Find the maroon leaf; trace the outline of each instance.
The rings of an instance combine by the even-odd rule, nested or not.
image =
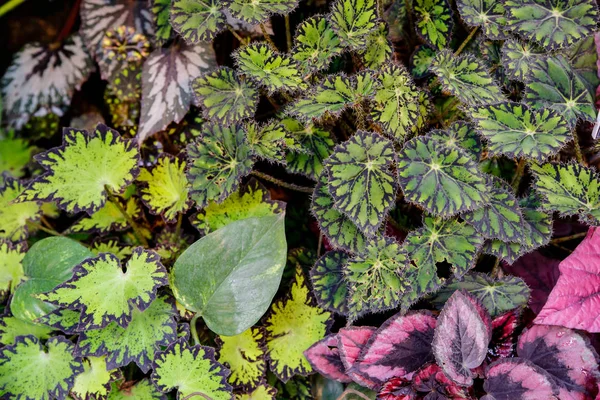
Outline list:
[[[546,303],[534,321],[535,323],[547,325],[561,325],[569,328],[585,330],[591,332],[600,332],[600,230],[591,226],[586,237],[570,255],[559,264],[560,276]]]
[[[355,372],[351,371],[351,369],[363,348],[377,328],[365,326],[366,327],[357,327],[341,328],[337,336],[338,338],[338,346],[340,357],[345,368],[347,375],[357,383],[365,387],[374,388],[378,386],[377,383]]]
[[[424,366],[418,371],[415,374],[412,381],[413,387],[417,392],[424,392],[428,394],[424,397],[429,400],[455,399],[468,398],[468,393],[462,388],[457,385],[448,378],[437,364],[429,364]]]
[[[492,322],[492,338],[488,350],[488,354],[487,358],[489,362],[495,361],[499,358],[506,358],[512,356],[514,352],[516,343],[515,331],[517,327],[519,312],[516,310],[510,310],[495,318]]]
[[[322,375],[330,379],[342,382],[349,382],[353,381],[345,374],[345,368],[341,360],[337,345],[338,341],[337,335],[333,334],[325,337],[325,338],[314,344],[303,353],[313,368]]]
[[[460,385],[465,386],[472,385],[473,375],[470,369],[477,368],[484,361],[490,340],[491,326],[488,315],[488,321],[483,320],[477,308],[473,303],[472,296],[464,291],[456,291],[446,303],[439,317],[433,341],[433,351],[438,364],[451,379]]]
[[[555,326],[535,325],[520,336],[517,350],[519,357],[529,360],[547,373],[560,393],[558,398],[566,400],[581,400],[589,398],[588,388],[594,386],[595,380],[593,376],[598,372],[598,362],[595,352],[590,345],[588,340],[579,334],[567,328]]]
[[[553,389],[550,379],[545,372],[541,370],[530,361],[518,358],[508,358],[499,360],[490,365],[486,372],[486,378],[483,388],[489,394],[480,400],[532,400],[553,399],[553,396],[557,394]]]
[[[417,399],[417,395],[415,391],[412,387],[409,380],[401,378],[392,378],[383,385],[376,398],[378,400],[413,400]]]
[[[433,360],[431,345],[436,324],[436,320],[430,312],[415,312],[404,315],[397,314],[386,321],[371,337],[363,349],[358,359],[351,370],[357,372],[375,382],[382,384],[392,378],[399,377],[405,377],[418,369],[424,364]]]

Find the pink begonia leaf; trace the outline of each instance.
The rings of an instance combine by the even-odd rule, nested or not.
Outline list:
[[[491,337],[491,324],[489,320],[485,321],[480,315],[479,311],[473,302],[473,296],[463,290],[455,292],[447,301],[438,319],[433,342],[433,351],[437,362],[442,368],[448,377],[458,384],[464,386],[470,386],[474,380],[471,370],[480,366],[486,357],[488,347]]]
[[[572,253],[559,264],[560,276],[546,303],[533,323],[548,325],[559,325],[574,329],[585,330],[591,332],[600,332],[600,232],[599,228],[592,227],[585,238]]]
[[[469,395],[465,389],[457,385],[445,375],[441,368],[436,364],[429,364],[424,366],[414,374],[412,381],[413,388],[418,392],[427,393],[425,398],[430,399],[464,399],[469,398]]]
[[[515,309],[516,310],[510,310],[500,315],[492,320],[492,338],[488,349],[487,362],[493,362],[500,358],[507,358],[513,356],[516,345],[515,331],[517,327],[519,318],[519,311]]]
[[[413,312],[405,315],[397,314],[386,321],[371,337],[362,350],[356,362],[350,371],[356,372],[381,385],[390,379],[396,377],[402,377],[409,378],[409,375],[426,363],[433,360],[431,345],[436,324],[436,320],[430,312]]]
[[[594,387],[596,381],[594,377],[598,372],[598,363],[597,356],[587,339],[574,331],[563,327],[556,326],[534,325],[520,336],[518,343],[517,352],[519,357],[529,360],[548,374],[555,387],[560,392],[558,397],[562,400],[584,400],[590,398],[589,389]]]
[[[370,388],[375,388],[379,386],[379,384],[351,370],[362,349],[376,330],[376,328],[367,326],[341,328],[337,334],[338,340],[338,346],[340,357],[345,368],[348,376],[358,384]]]
[[[521,257],[513,265],[503,264],[504,271],[511,274],[522,278],[531,290],[529,306],[535,314],[539,313],[546,302],[551,291],[555,285],[559,277],[559,273],[558,266],[561,260],[552,259],[544,256],[539,251],[535,251]]]
[[[416,392],[411,385],[410,381],[402,378],[393,378],[386,382],[382,387],[377,396],[376,400],[415,400],[418,398]]]
[[[325,337],[325,338],[314,344],[303,353],[313,368],[322,375],[330,379],[342,382],[349,382],[353,381],[345,374],[345,368],[341,360],[337,345],[338,341],[337,335],[333,334]]]
[[[530,361],[518,358],[501,359],[493,363],[487,368],[486,375],[486,379],[483,386],[484,390],[488,395],[481,398],[481,400],[544,400],[554,399],[557,393],[554,389],[550,379],[547,374],[532,363]]]

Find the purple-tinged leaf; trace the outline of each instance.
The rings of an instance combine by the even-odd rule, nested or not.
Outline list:
[[[483,387],[488,395],[483,397],[481,400],[539,400],[554,399],[556,393],[553,389],[551,381],[547,374],[532,363],[530,361],[518,358],[509,358],[496,361],[487,368],[485,381]]]
[[[438,319],[437,325],[432,345],[435,358],[448,377],[460,385],[467,386],[472,385],[473,377],[471,369],[479,367],[485,358],[491,337],[491,323],[482,319],[478,309],[474,304],[474,298],[465,291],[456,291],[448,300]]]
[[[401,378],[392,378],[383,385],[376,398],[376,400],[417,400],[417,394],[410,384],[410,380],[408,380]]]
[[[551,325],[559,325],[574,329],[579,329],[591,332],[600,332],[600,231],[596,227],[592,227],[585,238],[572,253],[564,260],[559,265],[560,276],[546,303],[534,321],[538,324]]]
[[[466,291],[463,291],[467,298],[476,309],[488,332],[490,339],[492,335],[492,320],[490,315],[486,308],[483,304],[475,295],[470,293]]]
[[[351,370],[360,353],[377,328],[365,326],[364,327],[354,326],[340,329],[337,336],[338,338],[338,344],[339,354],[348,376],[357,383],[368,388],[374,388],[378,386],[377,383]]]
[[[412,387],[418,392],[423,392],[428,394],[424,397],[428,400],[458,399],[469,398],[467,391],[454,383],[442,370],[437,364],[432,363],[424,366],[418,371],[414,375],[412,379]]]
[[[492,338],[488,350],[487,360],[490,362],[495,361],[500,358],[507,358],[513,356],[516,344],[515,329],[517,329],[519,313],[517,310],[510,310],[492,320]]]
[[[579,334],[567,328],[557,326],[535,325],[520,336],[517,349],[519,357],[529,360],[548,374],[557,389],[561,400],[583,400],[588,398],[591,394],[587,392],[587,388],[592,386],[595,381],[594,377],[598,372],[598,362],[597,357],[588,340]]]
[[[424,364],[433,360],[431,344],[433,339],[436,321],[432,314],[425,312],[416,312],[403,315],[397,314],[386,321],[371,337],[361,352],[355,364],[351,370],[357,372],[375,382],[382,384],[392,378],[397,377],[405,377],[418,369]]]
[[[337,335],[331,334],[313,345],[303,353],[313,368],[322,375],[330,379],[342,382],[350,382],[353,380],[345,374],[345,368],[340,358],[338,347],[338,340]]]

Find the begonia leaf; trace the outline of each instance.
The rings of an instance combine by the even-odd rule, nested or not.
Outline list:
[[[240,334],[233,336],[217,336],[216,341],[218,348],[216,360],[232,371],[227,380],[234,388],[240,388],[245,391],[249,391],[259,386],[265,377],[267,367],[264,328],[250,328]]]
[[[83,368],[83,372],[76,376],[73,387],[70,394],[75,400],[99,399],[106,399],[111,390],[113,382],[121,378],[121,372],[117,369],[108,370],[105,358],[101,357],[90,357],[82,361]]]
[[[448,47],[452,31],[454,24],[452,12],[449,4],[447,0],[415,0],[413,5],[416,18],[415,27],[417,34],[424,40],[434,47],[441,50]]]
[[[223,4],[218,0],[177,0],[173,2],[170,12],[170,21],[173,28],[176,31],[189,43],[197,43],[201,41],[210,41],[225,27],[226,21],[226,17],[222,10]]]
[[[527,360],[518,358],[509,358],[505,359],[501,359],[489,365],[486,370],[486,379],[482,388],[489,394],[481,398],[482,400],[509,399],[513,400],[542,399],[550,399],[555,398],[556,392],[553,388],[550,378],[546,373],[532,363]]]
[[[305,20],[297,27],[295,39],[294,38],[295,47],[292,53],[292,58],[299,63],[303,71],[314,71],[327,68],[329,64],[334,57],[342,52],[339,38],[332,28],[328,20],[322,16],[315,16]]]
[[[319,306],[333,312],[344,315],[348,313],[347,298],[348,289],[344,277],[344,267],[349,258],[348,254],[342,251],[331,251],[326,253],[318,260],[310,271],[310,276],[314,295]]]
[[[503,2],[499,2],[494,0],[458,0],[457,7],[460,15],[467,25],[474,27],[480,27],[485,35],[492,40],[502,40],[507,37],[505,25],[506,25],[506,11]]]
[[[334,31],[336,32],[342,45],[351,49],[355,50],[366,47],[368,36],[376,26],[377,15],[376,4],[375,0],[337,0],[331,7],[331,12],[328,18]]]
[[[341,382],[349,382],[353,381],[345,374],[345,369],[340,358],[337,335],[333,334],[327,336],[323,339],[317,342],[304,352],[304,354],[314,370],[327,378]]]
[[[37,221],[41,218],[42,214],[41,204],[37,201],[27,201],[17,202],[17,198],[23,194],[25,187],[21,181],[7,176],[0,175],[0,239],[3,239],[14,242],[22,241],[28,237],[29,233],[28,221]]]
[[[14,245],[7,241],[0,239],[0,296],[4,297],[9,293],[13,293],[15,289],[20,282],[25,279],[22,262],[26,251],[26,247],[25,243],[18,243]]]

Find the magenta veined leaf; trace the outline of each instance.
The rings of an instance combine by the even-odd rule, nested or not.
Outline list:
[[[554,399],[556,393],[553,389],[550,379],[543,371],[527,360],[518,358],[500,359],[489,366],[486,372],[486,378],[483,388],[489,394],[481,398],[481,400],[529,400]]]
[[[560,276],[546,303],[534,322],[539,324],[550,325],[561,325],[569,328],[585,330],[592,332],[600,332],[600,319],[598,315],[600,311],[600,230],[592,226],[585,238],[570,256],[559,264]]]
[[[455,384],[443,371],[438,365],[432,363],[424,366],[415,373],[412,379],[412,386],[415,391],[425,393],[434,393],[439,397],[432,396],[432,400],[445,398],[452,399],[458,399],[469,398],[466,390]],[[430,399],[426,395],[425,399]]]
[[[340,329],[337,335],[338,341],[339,356],[346,370],[347,375],[354,381],[362,386],[373,388],[378,384],[354,371],[350,370],[354,364],[363,348],[377,329],[377,328],[366,326],[354,326]]]
[[[342,382],[350,382],[353,380],[345,374],[345,368],[340,358],[338,347],[338,340],[337,335],[331,334],[316,343],[303,353],[315,371],[328,378]]]

